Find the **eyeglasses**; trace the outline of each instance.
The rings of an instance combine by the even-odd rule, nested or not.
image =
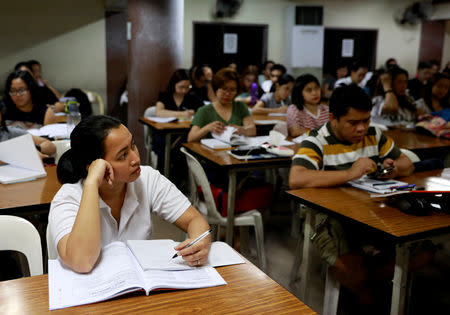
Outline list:
[[[237,93],[237,89],[235,88],[219,88],[223,93],[232,94],[233,94]]]
[[[9,95],[12,96],[25,95],[28,91],[28,89],[20,89],[18,90],[10,90]]]

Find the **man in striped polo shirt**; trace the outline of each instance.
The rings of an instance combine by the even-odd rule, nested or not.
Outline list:
[[[369,126],[372,106],[371,100],[363,90],[353,84],[335,89],[329,101],[330,122],[310,132],[308,137],[302,143],[297,153],[293,158],[289,179],[289,184],[292,189],[307,187],[330,187],[340,185],[361,177],[376,170],[378,163],[384,167],[393,166],[393,172],[384,176],[388,178],[410,175],[414,169],[411,161],[395,145],[393,140],[383,134],[379,129]],[[313,243],[317,248],[321,256],[332,267],[332,271],[341,284],[357,294],[362,303],[372,303],[372,290],[366,285],[372,271],[364,262],[364,257],[359,247],[363,244],[360,232],[357,236],[353,225],[342,227],[340,222],[323,214],[317,214],[316,219],[316,226],[317,236],[313,239]],[[353,246],[356,240],[359,246]]]

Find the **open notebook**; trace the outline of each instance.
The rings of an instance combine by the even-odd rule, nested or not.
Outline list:
[[[46,173],[41,160],[35,146],[31,134],[26,134],[0,143],[0,183],[7,184],[33,180],[41,177],[45,177]]]
[[[102,249],[101,256],[98,263],[90,273],[82,274],[77,273],[67,268],[58,260],[48,260],[49,298],[49,306],[50,310],[97,302],[110,299],[133,291],[144,291],[148,296],[150,291],[161,289],[186,289],[201,288],[225,285],[225,281],[213,267],[232,264],[237,264],[246,262],[227,244],[220,242],[214,242],[211,247],[208,264],[201,267],[190,267],[179,258],[173,259],[171,258],[175,252],[173,248],[177,243],[170,240],[145,240],[143,241],[113,242]]]

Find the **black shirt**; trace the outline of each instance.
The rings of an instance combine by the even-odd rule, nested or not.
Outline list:
[[[161,92],[158,97],[157,101],[163,103],[165,107],[166,110],[180,111],[184,111],[190,109],[194,110],[195,111],[200,107],[204,104],[203,103],[199,98],[194,95],[189,93],[185,95],[183,100],[179,107],[177,106],[173,97],[173,96],[166,92]]]

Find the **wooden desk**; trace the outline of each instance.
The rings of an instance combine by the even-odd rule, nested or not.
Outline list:
[[[331,188],[307,188],[288,191],[290,195],[294,196],[299,202],[312,210],[306,212],[303,247],[303,259],[301,269],[300,297],[307,303],[306,288],[308,280],[310,260],[309,249],[311,245],[310,236],[313,230],[312,223],[313,211],[325,212],[338,218],[346,218],[380,231],[392,239],[396,247],[396,263],[393,284],[391,314],[404,314],[404,302],[406,294],[407,273],[409,260],[409,245],[426,238],[433,239],[440,235],[450,233],[450,215],[438,212],[422,217],[406,214],[386,204],[385,198],[370,198],[369,193],[349,186]],[[424,187],[428,190],[439,190],[450,191],[450,181],[440,177],[441,171],[431,171],[418,173],[406,178],[400,178],[401,181],[415,184],[419,187]]]
[[[392,129],[393,130],[384,131],[384,135],[385,134],[393,139],[395,143],[398,147],[410,150],[420,150],[441,148],[450,147],[450,139],[443,139],[420,134],[412,130]]]
[[[122,314],[147,313],[170,314],[183,314],[190,313],[207,314],[211,313],[220,314],[231,314],[236,313],[247,314],[273,313],[277,314],[284,313],[311,315],[316,313],[294,296],[271,279],[260,270],[250,263],[216,268],[228,284],[224,286],[200,289],[168,291],[160,291],[147,296],[142,292],[129,294],[110,300],[92,304],[57,310],[49,312],[48,293],[48,276],[45,275],[0,282],[0,313],[5,314],[13,313],[22,314]]]
[[[17,215],[24,212],[35,212],[41,210],[48,211],[51,202],[54,196],[61,186],[57,178],[56,171],[56,166],[45,167],[47,173],[46,177],[27,182],[6,185],[0,184],[0,214],[8,214]]]
[[[227,233],[226,242],[232,246],[234,221],[234,214],[236,191],[236,173],[244,171],[248,171],[269,169],[273,168],[288,167],[291,165],[291,158],[287,157],[270,159],[246,160],[239,160],[229,155],[227,150],[213,150],[206,147],[197,142],[188,143],[182,145],[195,155],[218,166],[228,171],[229,180],[228,191],[228,201],[227,224]]]
[[[181,121],[166,123],[158,123],[151,120],[145,117],[138,118],[142,124],[148,128],[147,136],[145,140],[147,148],[147,165],[151,165],[151,154],[152,150],[153,138],[155,134],[160,134],[164,135],[165,139],[164,168],[164,173],[165,177],[169,178],[170,168],[170,157],[171,141],[172,135],[183,135],[187,134],[190,128],[190,121]]]

